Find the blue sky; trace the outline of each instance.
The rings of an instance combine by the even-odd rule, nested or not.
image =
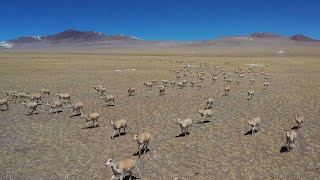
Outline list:
[[[201,0],[192,1],[182,0],[84,0],[1,0],[0,5],[1,18],[0,25],[0,40],[10,39],[22,36],[33,35],[44,35],[56,33],[69,29],[86,30],[94,30],[108,34],[125,34],[135,36],[149,40],[190,40],[213,39],[223,36],[234,35],[243,35],[261,31],[266,32],[271,32],[286,35],[292,35],[301,33],[314,38],[320,39],[320,1],[313,0],[249,0],[245,1],[235,0],[221,0],[219,1]]]

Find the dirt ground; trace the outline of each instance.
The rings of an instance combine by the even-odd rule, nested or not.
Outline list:
[[[82,101],[85,105],[84,109],[85,113],[96,112],[100,113],[99,127],[90,128],[80,116],[70,117],[72,111],[64,106],[62,113],[48,114],[50,107],[42,105],[37,109],[38,115],[26,115],[27,111],[21,103],[9,102],[10,110],[0,112],[0,179],[110,179],[112,175],[111,169],[104,165],[108,158],[113,157],[117,160],[132,158],[136,159],[137,145],[133,140],[133,133],[148,131],[153,134],[148,153],[142,155],[137,164],[143,179],[201,179],[320,179],[320,119],[320,62],[318,57],[214,57],[119,55],[67,54],[0,53],[0,90],[13,90],[31,93],[43,88],[51,89],[51,97],[43,99],[47,102],[57,98],[56,93],[70,93],[72,102]],[[148,91],[143,85],[143,81],[156,79],[160,85],[162,79],[173,80],[177,77],[168,69],[180,69],[185,64],[197,65],[206,63],[211,67],[205,67],[205,79],[200,90],[195,87],[190,87],[190,83],[182,89],[168,85],[164,96],[160,96],[157,86]],[[286,143],[285,131],[295,126],[294,115],[298,113],[305,117],[305,121],[298,133],[295,149],[286,153],[283,147]],[[222,66],[230,71],[232,80],[230,95],[224,96],[223,86],[227,84],[220,73],[216,83],[212,84],[211,71],[213,65]],[[214,98],[212,121],[203,125],[197,123],[202,119],[197,109],[205,107],[205,100],[208,96]],[[128,133],[114,139],[109,138],[113,133],[110,120],[122,118],[128,119]],[[93,89],[94,84],[102,84],[106,89],[106,95],[115,95],[115,106],[106,106]],[[180,133],[180,128],[174,121],[178,118],[192,118],[194,123],[188,136],[177,137]],[[252,117],[262,117],[261,129],[254,136],[246,135],[250,128],[247,123]],[[260,70],[270,74],[270,87],[263,91],[263,75],[259,74]],[[246,72],[239,86],[235,81],[240,77],[234,73],[239,64]],[[258,76],[248,73],[247,64],[266,64],[270,66],[260,66],[256,69]],[[181,80],[198,80],[195,71],[195,67],[191,67],[191,74]],[[127,87],[136,87],[136,94],[128,98]],[[247,89],[256,91],[252,101],[247,100]],[[255,78],[256,82],[250,86],[250,78]],[[6,94],[0,93],[0,100]],[[132,174],[137,177],[137,171]]]

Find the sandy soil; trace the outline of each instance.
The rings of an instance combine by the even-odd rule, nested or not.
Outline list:
[[[137,165],[144,179],[207,179],[320,179],[319,109],[320,95],[320,60],[314,57],[214,57],[119,55],[60,54],[2,53],[0,57],[0,78],[1,90],[13,90],[32,93],[42,88],[50,88],[52,96],[43,100],[47,102],[57,98],[55,93],[70,93],[72,102],[84,101],[85,105],[84,112],[99,112],[99,128],[90,128],[80,116],[70,117],[72,111],[64,107],[63,112],[48,115],[49,107],[42,105],[37,109],[38,115],[26,115],[27,111],[22,104],[10,102],[10,110],[0,112],[0,179],[109,179],[112,175],[111,169],[104,166],[107,159],[113,156],[117,160],[133,157],[136,160],[137,145],[133,140],[133,133],[148,131],[154,135],[149,145],[149,151],[140,158]],[[142,82],[155,79],[160,83],[162,79],[172,80],[177,78],[169,69],[180,69],[185,64],[199,65],[206,63],[211,67],[205,67],[205,80],[200,91],[188,85],[182,89],[168,85],[164,96],[159,96],[159,91],[157,87],[147,91]],[[289,152],[284,152],[285,138],[285,130],[293,128],[295,125],[294,116],[297,112],[305,117],[305,122],[299,131],[295,149]],[[234,72],[239,65],[247,72],[247,64],[267,64],[271,65],[258,67],[257,72],[263,71],[270,74],[270,87],[263,91],[263,76],[246,73],[239,86],[235,81],[240,78]],[[216,83],[212,84],[211,72],[213,65],[222,66],[231,73],[231,90],[229,96],[224,96],[223,87],[227,84],[220,73]],[[113,132],[109,120],[125,118],[129,121],[128,133],[112,140],[110,137]],[[205,107],[205,100],[208,96],[214,98],[212,121],[203,125],[197,123],[202,119],[197,109]],[[93,84],[102,84],[106,89],[106,94],[115,96],[115,106],[106,106],[93,89]],[[180,133],[180,127],[174,122],[178,118],[192,118],[194,122],[189,135],[184,137],[177,137]],[[262,117],[261,129],[254,136],[246,135],[250,128],[247,124],[248,119],[254,117]],[[182,79],[198,81],[195,68],[191,68],[191,75]],[[252,101],[247,100],[247,89],[255,90],[256,94]],[[127,91],[128,86],[137,88],[134,96],[128,98]],[[256,82],[250,86],[250,78],[255,78]],[[1,93],[0,98],[4,98],[5,94]],[[117,71],[128,69],[136,70]],[[133,175],[138,176],[135,170]]]

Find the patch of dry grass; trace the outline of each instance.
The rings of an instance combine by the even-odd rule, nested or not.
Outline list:
[[[69,117],[71,110],[66,108],[62,113],[48,114],[49,108],[41,105],[38,110],[39,114],[32,116],[25,116],[26,110],[21,104],[10,103],[10,110],[0,112],[0,143],[0,175],[1,179],[103,179],[111,177],[111,170],[103,165],[110,156],[114,156],[117,160],[130,157],[137,152],[137,146],[133,139],[133,134],[137,132],[150,131],[154,136],[150,143],[150,151],[141,157],[138,164],[144,179],[172,179],[177,176],[184,179],[318,179],[320,172],[319,111],[320,93],[320,63],[317,58],[233,57],[201,57],[155,56],[55,54],[1,54],[0,63],[0,78],[1,90],[16,90],[20,92],[33,92],[42,88],[50,88],[54,96],[56,92],[72,94],[72,102],[83,101],[85,105],[85,112],[100,112],[99,127],[91,129],[82,129],[87,126],[81,117]],[[148,91],[143,86],[143,81],[157,79],[159,83],[163,79],[171,80],[176,78],[169,70],[183,66],[175,61],[191,62],[197,64],[207,62],[211,65],[222,65],[227,61],[232,62],[226,68],[234,71],[239,64],[243,67],[249,63],[270,64],[264,71],[271,74],[269,90],[263,90],[263,76],[257,75],[255,85],[250,85],[249,80],[254,74],[246,74],[240,85],[236,85],[237,76],[232,73],[231,95],[223,96],[223,87],[226,83],[220,74],[216,84],[212,84],[208,68],[202,90],[188,86],[182,89],[168,85],[164,96],[159,96],[158,87]],[[205,106],[205,99],[210,96],[215,100],[212,110],[214,114],[212,122],[204,124],[202,129],[200,124],[194,124],[188,136],[176,138],[181,131],[173,119],[190,117],[196,122],[202,120],[197,109]],[[306,117],[306,121],[299,133],[295,149],[288,153],[280,153],[281,148],[285,143],[285,130],[295,126],[294,115],[297,111]],[[112,130],[110,119],[127,118],[129,122],[128,134],[111,140]],[[116,97],[115,106],[103,107],[104,103],[95,93],[92,84],[103,84],[107,93]],[[257,116],[262,117],[262,129],[254,136],[244,134],[251,129],[247,124],[248,119]],[[256,92],[252,101],[246,100],[248,87]],[[137,88],[133,97],[126,96],[128,86]],[[135,71],[116,72],[116,70],[135,69]],[[194,72],[188,80],[197,79]],[[46,102],[55,97],[45,98]]]

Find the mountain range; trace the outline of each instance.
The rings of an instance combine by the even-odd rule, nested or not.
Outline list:
[[[148,48],[153,48],[157,49],[162,48],[190,48],[194,51],[198,51],[203,48],[214,51],[223,50],[227,50],[233,51],[241,49],[248,49],[258,51],[269,49],[273,51],[301,47],[320,47],[320,40],[318,40],[299,34],[291,36],[284,36],[276,34],[264,32],[259,32],[248,35],[238,36],[228,36],[210,40],[182,41],[151,40],[143,40],[136,37],[125,35],[108,35],[100,32],[92,31],[82,31],[69,29],[60,33],[44,36],[25,36],[0,42],[0,50],[10,49],[14,50],[25,49],[23,50],[44,49],[56,48],[89,49],[113,49]]]
[[[36,47],[47,47],[62,46],[66,47],[76,45],[80,46],[81,45],[88,45],[96,43],[109,43],[113,41],[131,41],[142,40],[132,36],[120,35],[122,34],[116,35],[106,35],[106,34],[94,31],[81,31],[69,29],[60,33],[44,36],[25,36],[0,42],[0,46],[4,48],[13,48]]]

